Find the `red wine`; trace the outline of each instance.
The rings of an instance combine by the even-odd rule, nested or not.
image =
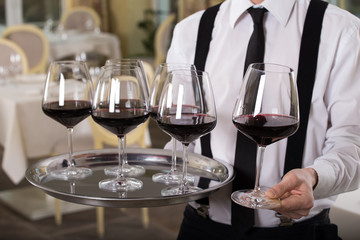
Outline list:
[[[139,105],[140,101],[136,100],[125,100],[121,100],[120,103],[115,105],[114,112],[109,112],[109,104],[101,104],[99,109],[93,110],[92,115],[93,120],[102,126],[118,136],[123,136],[128,133],[147,120],[149,114],[147,110]]]
[[[203,114],[182,114],[181,119],[176,119],[176,115],[169,115],[157,118],[157,120],[159,127],[177,140],[185,144],[188,144],[205,134],[208,133],[215,128],[216,124],[216,118]]]
[[[91,114],[91,102],[82,100],[65,100],[63,106],[60,106],[59,102],[57,101],[43,104],[42,109],[45,114],[50,117],[57,121],[68,128],[72,128]]]
[[[238,130],[261,146],[265,146],[273,143],[289,136],[296,132],[299,122],[294,117],[281,115],[271,114],[260,114],[255,116],[251,115],[245,115],[237,117],[232,121]]]

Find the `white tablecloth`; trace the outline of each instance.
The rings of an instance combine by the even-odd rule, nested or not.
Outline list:
[[[338,226],[339,235],[342,239],[347,240],[358,240],[360,235],[360,230],[359,226],[360,218],[360,189],[354,191],[341,194],[339,196],[335,203],[332,207],[330,211],[330,220]]]
[[[28,159],[46,156],[53,154],[65,153],[67,150],[67,132],[65,127],[45,115],[42,111],[41,105],[42,93],[45,80],[45,75],[33,75],[23,79],[15,84],[0,86],[0,143],[4,149],[2,163],[2,167],[4,171],[15,184],[19,183],[24,177],[24,174],[28,166]],[[92,137],[90,125],[86,119],[74,127],[74,150],[92,149]]]
[[[69,32],[65,33],[46,33],[50,44],[50,61],[57,60],[67,56],[74,55],[78,54],[82,52],[95,52],[100,53],[109,58],[121,58],[120,42],[116,35],[108,33],[100,32],[101,33],[95,32]]]

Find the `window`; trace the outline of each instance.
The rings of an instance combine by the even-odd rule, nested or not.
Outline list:
[[[60,18],[61,0],[22,0],[22,14],[23,22],[26,23],[32,23],[38,25],[39,27],[43,27],[44,23],[49,20],[55,21],[55,22],[59,21]]]
[[[61,15],[62,11],[63,0],[0,0],[0,25],[12,25],[24,23],[30,23],[43,27],[44,25],[49,19],[54,22],[58,22]]]
[[[349,0],[347,1],[347,5],[346,7],[350,12],[359,17],[360,17],[360,0]]]
[[[360,17],[360,0],[329,0],[328,2],[339,6],[340,7],[347,10],[353,14],[359,17]]]
[[[0,0],[0,25],[6,25],[5,10],[5,0]]]

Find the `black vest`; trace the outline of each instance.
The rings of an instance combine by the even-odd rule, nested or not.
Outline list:
[[[311,0],[306,17],[301,42],[297,80],[297,84],[299,97],[300,115],[300,125],[298,131],[292,136],[288,140],[286,152],[284,171],[284,175],[289,171],[293,169],[302,167],[302,160],[309,114],[310,110],[313,88],[315,80],[320,39],[323,17],[328,3],[320,0]],[[207,9],[204,13],[200,21],[198,32],[195,57],[194,64],[198,70],[204,70],[210,44],[215,19],[221,3]],[[210,145],[211,133],[201,137],[202,155],[213,158]],[[200,178],[199,187],[207,187],[209,183],[206,179]],[[208,199],[201,199],[196,202],[203,204],[208,204]]]

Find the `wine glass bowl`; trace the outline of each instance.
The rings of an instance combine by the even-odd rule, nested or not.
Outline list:
[[[58,61],[52,63],[49,67],[45,85],[42,103],[42,109],[45,114],[56,121],[65,126],[68,130],[68,139],[69,157],[66,162],[68,167],[64,169],[56,170],[49,173],[56,179],[67,180],[76,180],[86,178],[92,174],[91,168],[78,168],[72,157],[73,153],[72,134],[73,136],[73,127],[86,118],[91,114],[91,110],[93,94],[93,86],[89,72],[85,62],[75,61]]]
[[[125,149],[125,135],[147,120],[148,116],[148,101],[143,81],[145,81],[140,72],[140,68],[136,66],[117,64],[103,67],[97,83],[92,109],[92,117],[94,121],[114,134],[118,137],[119,156],[118,157],[118,166],[115,171],[112,167],[104,170],[106,172],[111,172],[110,177],[116,173],[116,177],[105,179],[99,182],[100,189],[116,192],[125,191],[134,191],[142,188],[142,181],[135,178],[129,177],[124,168],[126,158]]]
[[[257,169],[254,189],[251,190],[247,189],[235,191],[231,196],[233,201],[243,206],[256,209],[256,208],[271,209],[279,205],[280,201],[277,199],[270,199],[265,196],[266,187],[260,186],[260,177],[265,149],[267,146],[290,136],[297,131],[299,124],[299,112],[297,88],[295,83],[293,70],[289,67],[276,64],[262,63],[251,64],[246,72],[233,112],[232,120],[236,128],[243,134],[257,144],[257,158],[256,156]]]
[[[141,76],[145,81],[142,82],[143,85],[144,83],[145,92],[148,98],[149,96],[150,89],[149,87],[149,83],[145,69],[143,61],[139,59],[135,59],[127,58],[118,59],[114,58],[116,59],[109,59],[105,62],[105,66],[123,65],[135,66],[139,67]]]
[[[201,190],[201,188],[192,185],[187,179],[188,149],[188,145],[199,137],[208,133],[215,128],[217,120],[214,98],[209,77],[207,73],[202,71],[182,70],[175,70],[169,73],[160,98],[158,113],[156,119],[159,126],[162,130],[183,144],[183,173],[180,185],[168,187],[162,190],[162,195],[166,196],[193,193]]]

